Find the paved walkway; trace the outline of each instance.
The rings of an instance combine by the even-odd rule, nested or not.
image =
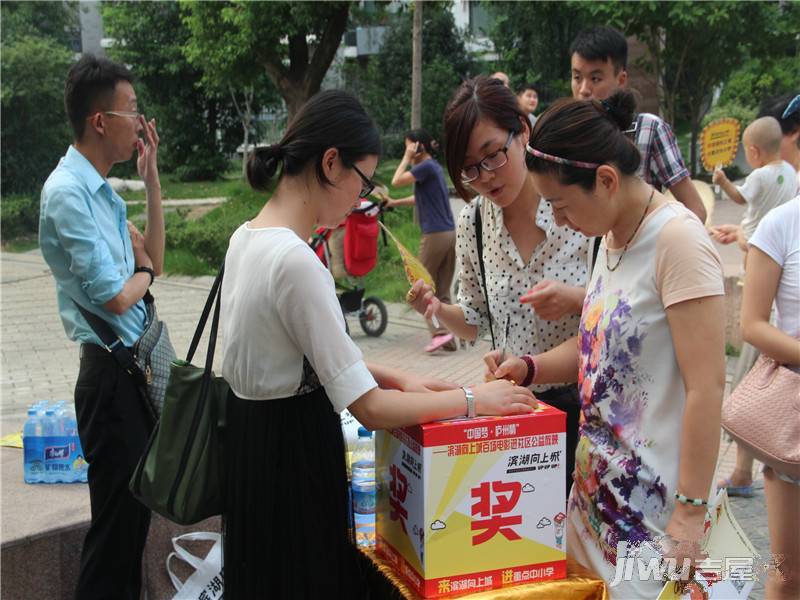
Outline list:
[[[29,404],[41,399],[71,401],[78,368],[78,353],[76,345],[66,339],[58,316],[53,280],[38,250],[23,254],[0,253],[0,435],[20,430]],[[350,321],[351,334],[369,360],[420,373],[434,375],[465,384],[482,381],[483,371],[481,357],[489,348],[487,341],[479,341],[475,346],[453,353],[425,354],[422,349],[429,337],[422,319],[402,304],[389,304],[389,327],[380,338],[368,338],[354,319]],[[153,289],[161,315],[168,324],[173,342],[180,355],[186,350],[211,283],[211,278],[164,277],[157,280]],[[763,556],[767,556],[769,549],[762,480],[759,474],[757,497],[747,500],[733,499],[734,514]],[[723,439],[719,471],[726,474],[731,470],[735,457],[735,447]],[[735,207],[719,206],[716,212],[726,222],[739,222]],[[726,267],[734,268],[738,256],[726,251]],[[763,598],[763,587],[758,583],[752,598]],[[81,499],[88,507],[88,491]]]

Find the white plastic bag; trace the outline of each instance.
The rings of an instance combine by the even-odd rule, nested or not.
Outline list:
[[[175,600],[222,600],[224,588],[221,534],[211,532],[192,532],[172,538],[174,551],[169,554],[166,560],[167,571],[176,591]],[[214,543],[205,558],[198,557],[179,544],[180,540],[193,541],[213,541]],[[183,582],[173,573],[170,564],[173,557],[183,560],[196,571]]]

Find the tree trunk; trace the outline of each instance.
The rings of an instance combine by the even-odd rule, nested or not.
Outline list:
[[[412,97],[411,120],[411,128],[416,129],[421,127],[422,93],[422,26],[423,22],[422,15],[423,5],[422,0],[415,0],[414,5],[412,43]]]

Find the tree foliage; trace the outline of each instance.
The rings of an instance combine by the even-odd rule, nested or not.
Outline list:
[[[182,3],[184,21],[191,34],[184,47],[190,62],[203,70],[206,83],[213,85],[217,73],[240,73],[253,79],[256,69],[266,73],[285,101],[290,119],[306,100],[317,92],[338,48],[347,24],[350,2],[245,2],[238,0],[227,2],[201,2],[188,0]]]
[[[228,94],[205,89],[201,86],[202,72],[190,64],[182,50],[191,35],[181,19],[179,4],[174,1],[160,2],[115,2],[104,5],[103,12],[105,30],[116,42],[109,50],[109,57],[129,65],[136,78],[136,88],[140,106],[149,116],[156,118],[162,142],[159,158],[163,170],[176,172],[182,180],[213,179],[219,177],[227,167],[225,152],[232,150],[217,141],[217,130],[224,132],[238,126],[232,103]]]
[[[2,2],[3,25],[2,60],[0,69],[3,124],[0,136],[2,151],[2,190],[4,195],[15,193],[37,193],[48,175],[65,151],[71,139],[63,102],[64,81],[72,60],[72,55],[69,49],[76,20],[75,6],[65,3]]]
[[[388,30],[378,54],[370,58],[366,67],[351,63],[348,73],[349,86],[361,100],[384,134],[384,152],[391,155],[402,151],[402,136],[411,126],[412,15],[408,12],[401,12],[388,20]],[[447,4],[426,3],[423,12],[422,121],[422,126],[438,140],[442,139],[444,110],[454,91],[464,78],[470,76],[474,64],[466,49],[464,36],[457,29]]]
[[[593,3],[584,5],[596,21],[616,26],[629,35],[636,35],[647,45],[650,55],[644,65],[657,79],[666,120],[671,122],[684,121],[690,123],[692,134],[690,163],[693,171],[696,160],[696,142],[704,115],[709,110],[714,91],[749,57],[762,57],[769,62],[784,55],[797,42],[793,39],[800,28],[800,8],[796,3],[760,2],[663,2],[652,0],[635,3]]]
[[[494,18],[494,23],[488,33],[499,55],[497,67],[509,75],[513,90],[527,82],[538,82],[541,87],[540,94],[545,103],[559,97],[570,95],[570,63],[569,46],[579,31],[592,23],[583,2],[516,2],[483,0],[483,4]]]

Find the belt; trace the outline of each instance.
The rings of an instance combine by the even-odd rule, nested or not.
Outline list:
[[[113,359],[111,352],[104,347],[96,344],[88,343],[82,343],[80,347],[80,358],[109,358]],[[133,348],[128,346],[128,350],[133,354]]]

